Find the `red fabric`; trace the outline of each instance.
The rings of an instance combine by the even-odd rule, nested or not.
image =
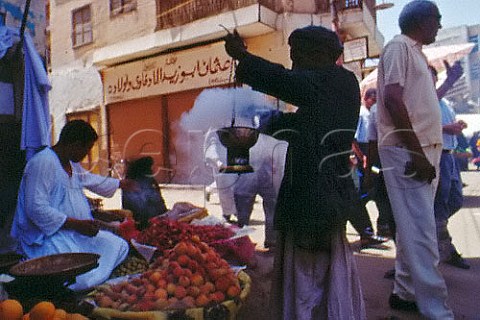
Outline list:
[[[254,258],[255,250],[255,245],[247,235],[242,237],[233,239],[219,240],[208,244],[215,249],[219,253],[221,257],[227,260],[235,260],[243,264],[248,264],[252,262]]]
[[[140,233],[140,231],[136,229],[135,221],[131,218],[127,218],[125,221],[120,224],[118,231],[119,235],[124,239],[129,242],[130,242],[131,239],[135,239]]]

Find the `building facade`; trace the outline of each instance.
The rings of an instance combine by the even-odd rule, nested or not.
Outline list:
[[[67,119],[82,118],[92,123],[100,133],[101,139],[84,164],[95,171],[122,175],[122,161],[145,155],[154,157],[158,182],[192,183],[204,183],[196,178],[195,171],[203,164],[190,161],[202,150],[203,132],[189,132],[187,140],[182,140],[176,124],[182,115],[191,109],[196,98],[204,88],[227,87],[234,85],[233,63],[224,50],[222,38],[226,35],[225,28],[232,31],[235,27],[245,40],[251,52],[289,67],[288,35],[296,28],[312,24],[332,27],[332,21],[339,21],[334,25],[345,44],[345,66],[361,77],[363,59],[378,56],[383,45],[383,38],[376,28],[375,0],[344,1],[312,0],[199,0],[195,1],[175,0],[50,0],[50,75],[53,88],[50,97],[50,106],[56,128],[61,128]]]
[[[471,43],[474,45],[472,51],[465,57],[461,60],[464,71],[464,75],[448,93],[446,97],[450,100],[458,113],[480,113],[480,53],[479,49],[480,41],[480,24],[470,26],[464,25],[450,28],[440,29],[437,36],[436,41],[432,46],[456,45],[457,44]]]

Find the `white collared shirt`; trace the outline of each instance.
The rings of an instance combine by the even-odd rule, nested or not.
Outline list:
[[[437,144],[442,144],[442,136],[441,113],[438,104],[438,99],[426,56],[423,54],[421,44],[404,35],[397,35],[385,46],[380,60],[378,69],[377,90],[378,107],[377,111],[378,141],[379,145],[388,146],[401,145],[400,137],[397,133],[390,114],[386,108],[384,99],[385,85],[398,84],[403,87],[403,99],[412,127],[422,147]]]

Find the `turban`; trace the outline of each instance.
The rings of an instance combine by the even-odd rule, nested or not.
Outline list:
[[[293,48],[301,50],[305,50],[307,52],[318,50],[322,50],[329,51],[338,57],[343,51],[343,46],[340,41],[336,33],[326,28],[319,26],[309,26],[300,28],[293,31],[290,35],[288,41],[289,45]]]

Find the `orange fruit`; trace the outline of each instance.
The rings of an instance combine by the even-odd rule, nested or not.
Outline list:
[[[65,320],[67,317],[67,312],[65,310],[61,309],[56,309],[54,313],[53,320]]]
[[[16,300],[10,299],[9,299],[2,301],[0,304],[0,319],[17,320],[21,320],[23,316],[23,308],[20,302]]]
[[[46,301],[42,301],[33,306],[29,313],[30,313],[30,320],[53,320],[54,315],[56,310],[54,304],[50,302]]]

